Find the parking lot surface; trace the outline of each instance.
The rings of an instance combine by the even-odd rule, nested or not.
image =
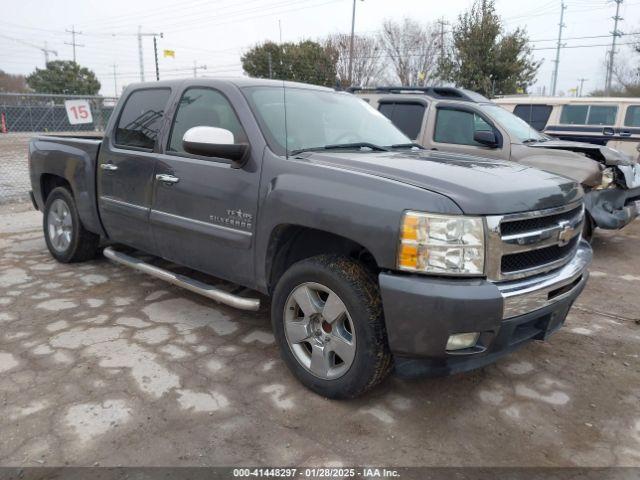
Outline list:
[[[0,205],[0,466],[78,465],[127,466],[235,465],[542,466],[640,466],[640,220],[621,232],[598,232],[594,241],[595,258],[588,286],[567,319],[567,324],[546,343],[533,343],[484,369],[451,377],[408,381],[391,377],[370,393],[354,401],[329,401],[306,390],[286,371],[270,332],[268,306],[258,313],[238,312],[100,258],[86,264],[60,265],[49,256],[41,233],[41,214],[25,204]]]

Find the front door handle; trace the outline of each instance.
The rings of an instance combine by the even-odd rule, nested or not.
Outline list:
[[[157,180],[167,184],[174,184],[178,182],[179,182],[179,178],[172,175],[166,174],[156,174],[156,178]]]
[[[602,130],[603,135],[608,136],[612,136],[615,134],[615,130],[612,128],[608,127],[604,127]]]
[[[630,137],[632,132],[623,130],[619,132],[619,135],[622,137]]]
[[[118,166],[111,163],[104,163],[100,166],[102,170],[110,171],[114,171],[118,170]]]

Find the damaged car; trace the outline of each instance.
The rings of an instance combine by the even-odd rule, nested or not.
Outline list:
[[[581,184],[584,190],[587,213],[583,234],[584,238],[590,239],[596,226],[603,229],[620,229],[637,217],[640,211],[640,166],[624,153],[604,146],[558,140],[537,131],[520,118],[481,95],[467,90],[447,87],[377,87],[372,89],[354,88],[350,91],[366,101],[388,118],[412,140],[428,149],[509,160],[571,178]]]

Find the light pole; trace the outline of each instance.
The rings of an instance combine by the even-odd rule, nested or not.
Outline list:
[[[352,78],[353,72],[352,73],[353,61],[354,37],[355,22],[356,4],[356,0],[353,0],[352,14],[351,31],[349,51],[349,62],[348,67],[349,83],[351,87],[352,82]],[[365,0],[360,0],[363,1]]]

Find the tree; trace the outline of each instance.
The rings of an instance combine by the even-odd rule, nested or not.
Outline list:
[[[10,74],[0,70],[0,92],[12,92],[19,93],[28,92],[29,90],[26,82],[26,78],[22,75],[16,74]]]
[[[385,53],[388,57],[396,77],[402,86],[426,86],[436,83],[436,74],[439,45],[435,40],[435,28],[431,25],[424,26],[413,20],[406,18],[401,22],[396,22],[392,20],[385,20],[379,35],[379,40]]]
[[[381,45],[377,38],[357,35],[354,36],[354,40],[352,68],[352,72],[349,72],[350,42],[350,35],[346,34],[336,34],[328,36],[324,43],[325,50],[332,51],[336,58],[336,72],[342,87],[357,86],[370,86],[380,82],[380,77],[384,67],[381,58],[383,55],[383,50]]]
[[[67,61],[57,60],[48,62],[45,69],[37,69],[27,77],[27,82],[30,87],[38,93],[64,94],[75,95],[94,95],[99,92],[101,85],[92,71],[72,61]]]
[[[334,86],[336,81],[336,66],[337,54],[335,50],[324,47],[316,42],[307,40],[296,43],[277,44],[273,42],[266,42],[251,49],[241,56],[241,60],[244,71],[250,76],[258,78],[270,78],[308,83],[327,86]]]
[[[505,33],[500,17],[495,13],[495,0],[475,0],[470,10],[460,15],[457,23],[453,28],[453,40],[444,56],[439,61],[439,75],[445,80],[467,89],[477,91],[487,96],[518,93],[526,90],[528,86],[532,85],[541,63],[533,60],[526,31],[519,28],[511,33]]]

